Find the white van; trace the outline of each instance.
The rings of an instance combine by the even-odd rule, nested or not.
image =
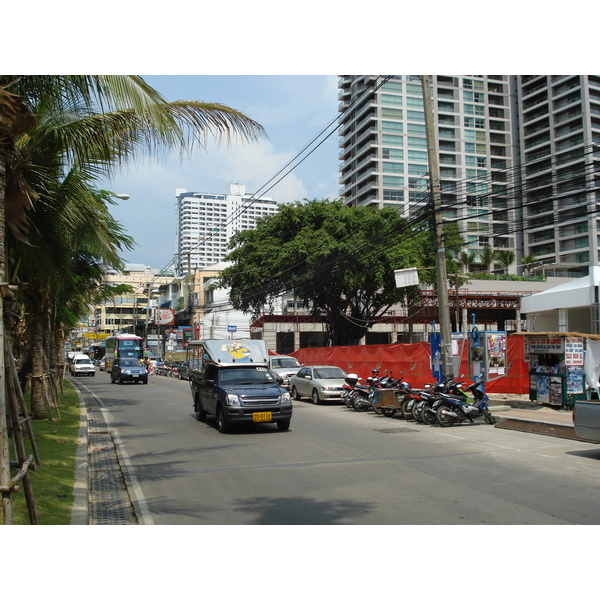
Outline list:
[[[72,357],[69,367],[70,373],[74,376],[82,375],[95,376],[95,368],[91,360],[88,355],[82,354],[78,354]]]

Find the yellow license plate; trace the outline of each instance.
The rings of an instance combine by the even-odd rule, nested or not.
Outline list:
[[[253,421],[256,422],[270,422],[272,419],[272,413],[270,412],[257,412],[253,413]]]

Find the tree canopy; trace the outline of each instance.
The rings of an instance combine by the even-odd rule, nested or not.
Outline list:
[[[406,304],[415,293],[417,288],[396,288],[394,270],[411,267],[432,267],[434,263],[433,246],[430,233],[419,220],[410,225],[394,208],[350,207],[341,201],[313,200],[280,206],[279,213],[258,221],[256,229],[237,232],[230,242],[231,251],[225,259],[235,263],[222,272],[218,286],[230,289],[230,299],[234,308],[258,315],[268,307],[272,310],[276,298],[287,292],[310,307],[313,315],[323,317],[331,345],[354,345],[395,304]],[[453,245],[462,244],[462,237],[451,236]],[[435,273],[425,273],[427,278],[434,279]]]

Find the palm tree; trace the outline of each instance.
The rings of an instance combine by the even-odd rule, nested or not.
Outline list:
[[[143,150],[158,157],[161,151],[176,147],[185,152],[204,142],[209,133],[221,141],[237,134],[248,142],[265,134],[261,126],[241,113],[224,105],[187,101],[168,103],[138,76],[0,76],[0,282],[5,281],[5,220],[15,240],[12,252],[16,255],[28,244],[31,211],[36,201],[41,198],[45,206],[54,208],[53,216],[59,216],[74,226],[65,230],[71,235],[84,230],[80,212],[73,211],[68,194],[78,195],[81,200],[98,177],[108,175],[117,167]],[[51,281],[51,271],[44,271],[39,280],[33,280],[44,300],[39,306],[40,312],[51,310],[48,302],[57,298],[60,284]],[[73,272],[63,270],[69,259],[62,255],[54,264],[54,273],[64,273],[69,279]],[[4,374],[3,329],[0,333],[0,375]],[[118,243],[98,236],[96,252],[103,243],[113,244],[112,251],[118,250]],[[64,253],[69,243],[52,247],[52,253]],[[71,250],[80,248],[71,236]],[[0,389],[0,404],[5,405],[3,389]],[[67,189],[70,177],[77,184]],[[0,328],[3,310],[0,296]],[[68,195],[58,194],[61,185]],[[97,234],[108,233],[97,227]],[[51,259],[49,251],[43,259]],[[0,437],[4,430],[0,422]],[[46,239],[46,247],[53,245]]]
[[[470,272],[471,267],[475,262],[478,255],[478,251],[462,251],[459,255],[458,260],[459,264],[463,267],[463,273],[466,273]]]
[[[526,273],[529,275],[533,266],[537,265],[538,262],[536,257],[533,253],[522,257],[521,261],[521,265]]]
[[[498,250],[496,253],[496,259],[500,264],[507,274],[509,266],[515,261],[515,252],[508,250]]]
[[[488,273],[492,272],[491,271],[491,267],[493,263],[497,258],[497,251],[490,246],[486,244],[479,253],[480,260],[482,264]]]

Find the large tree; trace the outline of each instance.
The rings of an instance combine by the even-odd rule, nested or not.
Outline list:
[[[290,293],[310,306],[313,314],[324,318],[330,345],[353,345],[395,304],[407,302],[415,288],[396,288],[394,270],[411,267],[429,267],[434,264],[429,230],[412,226],[392,208],[349,207],[340,201],[313,200],[282,206],[277,214],[259,221],[255,230],[241,231],[232,238],[230,254],[225,258],[235,263],[222,272],[218,286],[230,288],[230,299],[234,308],[257,315],[273,304],[276,298],[284,293]]]

